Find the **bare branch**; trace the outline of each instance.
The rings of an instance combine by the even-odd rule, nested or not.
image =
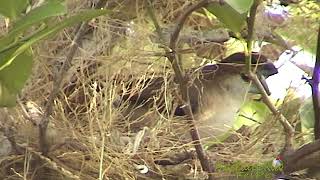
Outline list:
[[[54,101],[59,93],[61,84],[64,77],[66,73],[69,69],[71,65],[74,56],[80,44],[81,44],[82,38],[84,34],[88,27],[88,25],[86,22],[82,22],[76,29],[76,34],[70,48],[69,52],[66,57],[66,59],[63,64],[53,83],[53,88],[49,97],[46,105],[44,114],[39,125],[39,142],[40,150],[45,157],[48,153],[49,149],[48,143],[46,139],[47,129],[47,127],[49,123],[49,118],[51,115],[53,111]],[[106,0],[100,0],[97,4],[96,9],[102,8],[106,4]]]
[[[294,130],[290,123],[289,123],[283,115],[279,112],[271,101],[261,83],[256,75],[252,72],[251,71],[248,75],[248,76],[255,86],[257,87],[260,92],[261,93],[263,102],[264,102],[272,113],[277,117],[284,128],[286,134],[285,138],[285,145],[284,149],[285,151],[293,148],[293,142]]]
[[[185,22],[187,18],[190,14],[196,10],[205,6],[209,4],[210,1],[208,0],[203,0],[199,2],[188,7],[178,19],[175,27],[172,34],[171,35],[169,46],[171,50],[177,49],[176,48],[176,47],[178,39],[181,29],[182,29]],[[218,2],[217,0],[216,2]]]
[[[245,57],[246,62],[247,72],[251,72],[251,54],[253,43],[254,27],[257,10],[258,7],[261,2],[261,0],[254,0],[254,2],[251,8],[250,9],[250,15],[248,21],[248,31],[247,42],[247,46],[246,59]]]
[[[250,10],[250,15],[248,21],[248,33],[247,42],[246,63],[248,76],[250,79],[259,90],[262,95],[262,98],[264,102],[268,107],[273,114],[278,118],[284,129],[286,134],[285,139],[285,146],[283,150],[284,152],[288,150],[292,150],[293,148],[293,142],[294,130],[290,123],[286,120],[286,119],[276,108],[269,98],[266,92],[261,83],[255,74],[252,72],[251,67],[251,58],[252,48],[254,40],[253,38],[254,34],[254,30],[255,18],[258,6],[260,5],[262,1],[260,0],[255,0]]]
[[[191,109],[190,102],[188,94],[188,81],[183,72],[178,62],[179,62],[178,56],[176,53],[176,48],[179,35],[188,16],[194,11],[198,9],[207,5],[211,1],[207,0],[202,0],[197,3],[190,6],[184,11],[178,19],[176,25],[172,34],[171,34],[169,46],[170,49],[166,49],[166,56],[171,63],[173,69],[179,85],[183,103],[184,104],[182,108],[188,119],[188,122],[190,126],[190,132],[196,151],[198,157],[202,166],[203,170],[209,173],[209,179],[214,179],[213,173],[214,171],[213,167],[208,158],[206,154],[200,141],[200,136],[197,128],[194,122],[195,120]],[[162,36],[159,26],[154,16],[151,15],[153,21],[157,29],[160,38]],[[149,11],[149,13],[153,11]]]

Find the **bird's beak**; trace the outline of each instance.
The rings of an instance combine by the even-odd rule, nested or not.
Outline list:
[[[272,95],[271,94],[270,90],[266,82],[266,78],[267,78],[278,73],[278,71],[277,69],[272,62],[269,62],[267,61],[258,68],[257,76],[264,89],[268,95]]]
[[[266,82],[266,80],[264,76],[265,75],[257,74],[259,80],[267,94],[267,95],[271,95],[270,89],[269,88]],[[261,93],[256,86],[252,85],[249,91],[250,93],[255,94],[261,94]]]
[[[266,80],[264,76],[262,75],[258,75],[258,77],[260,81],[260,82],[262,85],[267,94],[267,95],[271,95],[270,89],[269,88],[266,82]]]

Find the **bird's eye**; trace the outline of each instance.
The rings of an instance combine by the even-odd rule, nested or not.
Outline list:
[[[249,82],[249,77],[243,73],[240,74],[242,79],[247,82]]]

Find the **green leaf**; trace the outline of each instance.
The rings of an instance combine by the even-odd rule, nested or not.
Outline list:
[[[14,44],[14,41],[18,35],[32,26],[42,22],[48,18],[60,15],[65,14],[67,10],[63,4],[59,2],[53,1],[48,1],[50,2],[44,4],[41,6],[34,9],[28,13],[28,14],[17,21],[7,35],[0,39],[0,52],[4,50],[6,48]]]
[[[60,2],[53,1],[49,1],[41,6],[36,8],[29,12],[26,16],[22,18],[18,21],[15,24],[12,30],[10,30],[16,33],[16,32],[20,32],[33,25],[43,21],[48,18],[65,14],[67,11],[66,7]]]
[[[241,108],[239,114],[240,116],[237,117],[235,122],[234,122],[233,126],[235,129],[239,129],[242,125],[246,125],[250,126],[254,125],[258,125],[257,121],[258,122],[263,122],[263,121],[267,116],[269,113],[270,112],[268,108],[263,102],[251,100],[244,103],[244,104]]]
[[[89,20],[95,17],[105,14],[109,12],[108,10],[88,10],[83,12],[82,12],[77,15],[70,17],[66,19],[61,22],[54,24],[35,34],[26,41],[22,43],[22,45],[16,49],[16,51],[12,53],[11,57],[7,59],[0,59],[0,71],[7,66],[8,66],[14,61],[16,57],[23,53],[26,50],[32,45],[43,39],[56,34],[57,33],[61,30],[69,26],[80,23],[80,22]]]
[[[242,28],[245,24],[247,16],[247,13],[240,13],[229,5],[230,4],[225,4],[221,5],[218,3],[213,3],[207,7],[207,10],[211,13],[216,16],[218,20],[224,24],[225,24],[225,26],[234,32],[240,32]]]
[[[20,91],[22,89],[31,73],[32,67],[32,58],[33,60],[31,48],[30,48],[25,51],[16,57],[15,60],[11,64],[0,71],[0,106],[14,106],[16,102],[16,96]],[[15,50],[16,49],[11,49],[1,54],[0,55],[0,59],[5,59],[11,56],[11,55]]]
[[[251,7],[253,3],[253,0],[226,0],[224,1],[228,4],[239,13],[241,14],[247,12],[248,12]]]
[[[10,92],[1,82],[0,80],[0,107],[11,107],[16,105],[16,95],[14,93],[10,93]]]
[[[301,119],[301,124],[303,128],[307,129],[314,128],[314,114],[312,98],[308,98],[304,103],[299,111]]]
[[[305,141],[310,142],[314,140],[313,130],[314,128],[314,119],[315,121],[314,115],[314,111],[312,97],[311,97],[307,99],[306,99],[303,104],[299,111],[301,122],[301,130],[304,135],[304,140],[307,140]]]
[[[15,104],[15,99],[16,95],[22,88],[25,82],[31,73],[32,61],[31,46],[41,40],[50,36],[54,35],[60,31],[64,28],[81,22],[86,21],[98,16],[108,13],[110,11],[104,10],[89,10],[82,12],[79,14],[66,19],[61,22],[54,24],[35,34],[24,42],[18,42],[16,46],[12,48],[6,50],[0,53],[0,106],[11,106]]]
[[[20,15],[27,7],[29,3],[28,4],[28,0],[3,0],[1,1],[0,10],[0,14],[9,18],[13,20],[16,20]]]

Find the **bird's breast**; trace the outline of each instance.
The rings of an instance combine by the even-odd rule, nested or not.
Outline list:
[[[201,100],[199,111],[196,115],[197,123],[201,137],[203,138],[207,138],[221,135],[228,131],[228,130],[232,128],[235,119],[238,111],[244,102],[248,86],[248,84],[244,83],[236,78],[229,79],[228,84],[224,83],[222,87],[217,86],[218,82],[215,87],[206,87],[202,95]]]
[[[200,134],[202,138],[207,138],[221,135],[228,131],[233,125],[234,120],[236,116],[237,112],[241,106],[239,102],[224,96],[218,95],[213,99],[211,98],[207,100],[213,100],[216,102],[212,103],[208,103],[204,105],[202,107],[200,112],[196,115],[197,121],[197,125],[199,129]]]

